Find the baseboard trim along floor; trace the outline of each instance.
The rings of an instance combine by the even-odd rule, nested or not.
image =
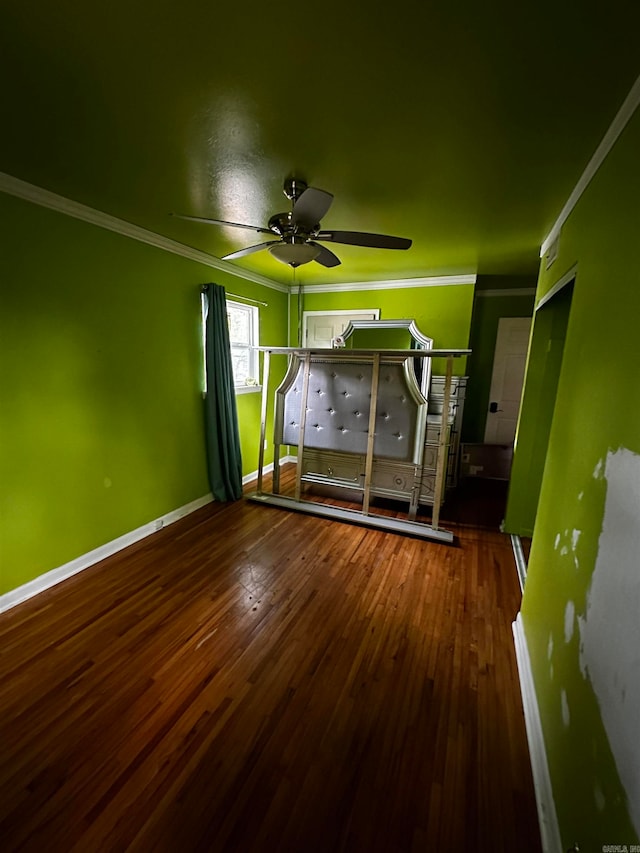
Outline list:
[[[151,521],[60,566],[55,568],[0,596],[0,614],[116,553],[195,511],[213,500],[210,493]]]
[[[519,612],[513,624],[513,630],[518,670],[534,785],[543,853],[562,853],[562,847],[546,753],[544,738],[526,638],[521,615]]]

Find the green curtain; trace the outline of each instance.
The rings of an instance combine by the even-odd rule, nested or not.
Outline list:
[[[210,488],[215,499],[221,501],[238,500],[242,495],[242,464],[236,402],[227,317],[225,288],[215,284],[207,284],[203,289],[206,305],[205,334],[205,354],[207,390],[205,396],[205,421],[208,468]]]

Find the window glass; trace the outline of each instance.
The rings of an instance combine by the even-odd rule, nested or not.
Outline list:
[[[228,300],[226,302],[233,375],[236,392],[241,393],[259,389],[259,314],[258,307]],[[202,300],[202,337],[203,359],[203,389],[206,393],[206,360],[205,356],[206,342],[206,320],[207,314],[206,299],[203,293]]]
[[[227,311],[235,389],[257,387],[259,379],[259,364],[257,348],[259,344],[259,320],[257,307],[227,300]]]

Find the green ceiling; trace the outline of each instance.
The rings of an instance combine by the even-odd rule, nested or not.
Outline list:
[[[0,35],[3,129],[0,141],[0,170],[218,257],[264,238],[243,230],[217,228],[170,218],[170,211],[264,225],[271,214],[289,208],[281,187],[290,173],[336,195],[322,227],[383,232],[412,238],[414,246],[407,252],[332,246],[343,262],[333,270],[312,263],[298,269],[298,280],[310,283],[395,279],[447,273],[524,274],[536,272],[538,249],[638,75],[638,5],[617,0],[606,4],[518,3],[351,2],[340,5],[261,4],[253,0],[225,5],[202,0],[90,3],[83,0],[2,0]],[[233,263],[282,283],[292,282],[292,270],[263,251]]]

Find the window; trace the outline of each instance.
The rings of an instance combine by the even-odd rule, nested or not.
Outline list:
[[[227,312],[233,371],[236,391],[243,392],[256,389],[259,384],[259,354],[257,348],[259,344],[259,314],[258,307],[227,300]]]
[[[259,313],[256,307],[226,299],[233,374],[236,393],[245,393],[259,390],[259,354],[257,348],[259,344]],[[202,310],[203,391],[205,394],[207,389],[206,374],[206,332],[207,304],[206,297],[203,292],[201,304]]]

